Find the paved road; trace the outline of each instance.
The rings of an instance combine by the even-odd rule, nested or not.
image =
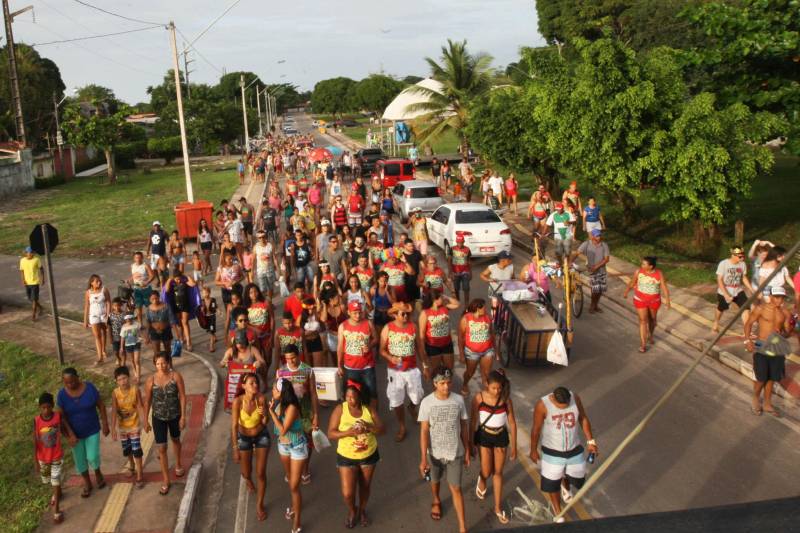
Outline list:
[[[748,381],[709,362],[702,364],[588,496],[574,519],[671,510],[758,500],[795,494],[800,453],[794,443],[798,430],[789,422],[751,415],[748,408]],[[646,354],[638,354],[636,326],[631,312],[608,302],[602,315],[584,315],[578,320],[569,368],[522,368],[512,365],[509,371],[519,426],[519,455],[527,455],[532,409],[537,399],[562,383],[580,394],[590,416],[601,451],[598,463],[620,442],[689,363],[690,353],[665,335],[658,335],[655,347]],[[382,414],[388,422],[387,434],[379,440],[382,460],[377,469],[369,511],[375,529],[398,531],[441,531],[456,527],[448,495],[444,499],[444,521],[438,525],[428,518],[430,499],[428,488],[418,477],[418,434],[414,428],[403,444],[393,442],[395,423],[383,404]],[[254,531],[264,527],[255,521],[253,504],[241,489],[238,467],[229,458],[228,418],[219,413],[210,431],[206,457],[205,479],[198,502],[197,527],[205,531]],[[345,516],[332,452],[312,457],[313,483],[304,488],[304,532],[328,531]],[[267,500],[268,524],[290,527],[281,516],[289,501],[275,450],[269,458]],[[464,482],[469,526],[478,531],[498,528],[491,512],[491,495],[480,503],[472,490],[478,467],[471,466]],[[536,486],[536,470],[523,460],[507,465],[506,507],[521,503],[514,490],[518,486],[530,497],[543,499]],[[473,295],[485,294],[486,288],[476,274],[489,263],[483,261],[474,266]],[[299,115],[296,120],[301,132],[310,130],[310,119]],[[318,146],[334,143],[332,138],[316,134]],[[378,364],[381,387],[385,386],[385,366]],[[520,268],[526,259],[515,251],[515,267]],[[326,425],[329,410],[322,409],[322,426]]]

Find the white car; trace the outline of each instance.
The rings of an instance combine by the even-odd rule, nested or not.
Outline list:
[[[462,234],[465,238],[465,244],[470,250],[473,257],[495,256],[502,251],[510,252],[512,247],[511,230],[489,206],[477,203],[449,203],[439,207],[427,220],[427,228],[430,240],[444,250],[446,256],[450,256],[450,249],[455,243],[456,236]]]

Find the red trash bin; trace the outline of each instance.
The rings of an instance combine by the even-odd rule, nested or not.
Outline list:
[[[196,238],[200,220],[205,218],[210,228],[212,226],[213,206],[213,202],[200,200],[193,203],[187,202],[182,202],[176,205],[174,209],[176,218],[177,227],[181,238]]]

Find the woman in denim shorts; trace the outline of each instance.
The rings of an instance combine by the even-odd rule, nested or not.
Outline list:
[[[236,397],[233,402],[231,410],[232,420],[232,428],[231,435],[234,461],[240,464],[242,478],[246,481],[249,491],[256,492],[251,476],[252,458],[255,451],[256,461],[256,475],[258,482],[257,493],[256,514],[259,521],[265,520],[266,514],[264,507],[264,501],[266,486],[266,465],[271,442],[271,438],[267,426],[268,420],[265,407],[267,399],[259,392],[260,388],[258,376],[253,373],[246,373],[240,380]]]
[[[305,464],[308,459],[308,444],[306,435],[303,429],[301,407],[291,382],[287,379],[280,379],[275,382],[272,392],[272,400],[269,411],[275,427],[274,432],[278,439],[278,449],[281,461],[284,467],[291,494],[292,505],[286,509],[285,516],[287,520],[293,520],[292,533],[299,533],[301,526],[301,512],[302,500],[300,490],[300,483]]]

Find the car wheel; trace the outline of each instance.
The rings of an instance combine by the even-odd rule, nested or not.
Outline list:
[[[444,254],[447,259],[450,259],[451,255],[451,248],[447,240],[445,240],[443,244]]]

